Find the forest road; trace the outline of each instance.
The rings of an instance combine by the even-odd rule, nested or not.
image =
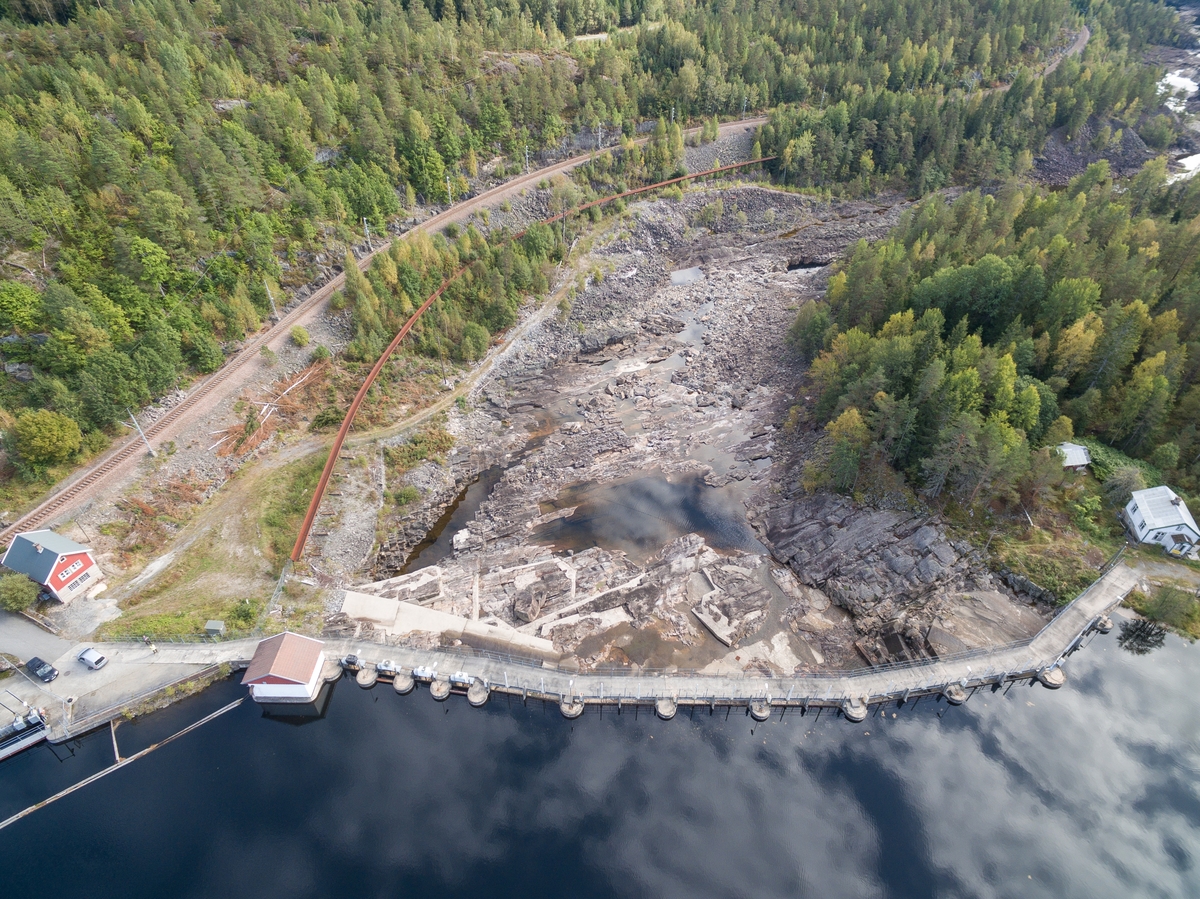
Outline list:
[[[1041,73],[1040,77],[1045,78],[1054,72],[1065,59],[1082,53],[1089,41],[1091,36],[1090,28],[1083,25],[1071,44],[1063,53],[1052,60]],[[990,88],[982,91],[981,95],[985,97],[992,94],[1007,92],[1012,86],[1013,81],[998,87]]]
[[[280,318],[274,326],[254,336],[216,372],[196,384],[188,394],[143,430],[153,446],[176,438],[203,417],[211,415],[222,401],[239,393],[243,387],[260,376],[267,363],[260,353],[265,345],[277,350],[289,337],[290,329],[322,313],[330,297],[344,285],[345,275],[340,273]],[[132,434],[88,466],[76,471],[40,504],[0,531],[0,546],[8,543],[18,533],[40,527],[56,520],[101,495],[122,489],[135,477],[146,450],[137,434]],[[433,216],[414,228],[431,233],[511,197],[549,177],[568,172],[593,158],[591,153],[571,157],[519,176]],[[767,123],[766,115],[720,124],[721,136]],[[390,247],[390,240],[358,260],[359,270],[365,270],[376,255]],[[684,132],[688,134],[700,131],[697,127]]]

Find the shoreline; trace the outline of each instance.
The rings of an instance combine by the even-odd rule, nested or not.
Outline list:
[[[659,718],[670,719],[680,707],[745,708],[757,721],[788,710],[833,709],[853,723],[861,721],[876,707],[892,701],[903,703],[934,695],[959,705],[984,686],[994,691],[1025,681],[1038,681],[1052,690],[1065,684],[1064,659],[1082,646],[1087,635],[1112,629],[1107,616],[1137,583],[1136,573],[1119,562],[1061,611],[1031,640],[919,663],[786,676],[700,674],[683,670],[614,670],[578,673],[549,662],[473,650],[421,649],[349,638],[324,641],[330,661],[353,654],[364,660],[363,669],[373,673],[374,664],[388,659],[409,676],[414,668],[433,668],[435,682],[449,688],[449,675],[466,674],[473,682],[472,706],[483,705],[492,694],[557,704],[565,717],[576,718],[588,707],[653,707]],[[158,667],[176,676],[180,665],[192,667],[190,671],[133,694],[112,696],[112,701],[76,720],[73,711],[86,706],[85,702],[46,708],[48,718],[47,741],[55,745],[75,739],[120,719],[163,708],[246,666],[259,639],[249,638],[223,643],[163,646],[161,651],[135,663],[124,682]],[[102,644],[112,656],[146,649],[139,644]],[[349,669],[340,668],[325,680],[341,680]],[[364,687],[373,687],[379,679],[368,677]],[[445,698],[452,691],[444,688],[438,698]]]

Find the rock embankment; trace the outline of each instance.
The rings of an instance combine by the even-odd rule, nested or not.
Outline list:
[[[1012,593],[990,571],[968,542],[950,539],[933,517],[905,510],[875,509],[833,494],[802,496],[771,510],[765,519],[766,535],[776,559],[784,561],[802,584],[818,590],[851,615],[858,633],[881,636],[878,646],[864,644],[859,650],[870,660],[903,657],[907,654],[943,654],[983,645],[1008,643],[1034,635],[1045,619],[1031,605],[1040,600],[1044,608],[1046,597],[1034,588]]]

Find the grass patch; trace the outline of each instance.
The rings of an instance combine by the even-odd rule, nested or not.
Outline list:
[[[1132,591],[1125,601],[1125,605],[1152,621],[1165,625],[1174,631],[1192,640],[1200,639],[1200,599],[1193,593],[1172,585],[1165,585],[1158,588],[1148,595],[1139,591]]]
[[[1093,546],[1094,553],[1088,554],[1078,539],[1052,538],[1043,532],[1036,532],[1027,539],[1019,541],[1006,538],[993,542],[992,547],[1001,566],[1023,575],[1041,587],[1054,593],[1060,605],[1070,601],[1094,582],[1099,575],[1098,568],[1110,555]],[[1039,534],[1045,539],[1037,539]]]
[[[143,634],[159,640],[201,634],[208,619],[225,621],[227,636],[243,636],[252,630],[268,593],[268,583],[264,580],[262,596],[248,598],[246,588],[228,585],[229,577],[239,575],[237,560],[221,547],[216,534],[209,533],[204,540],[197,540],[180,559],[173,561],[153,582],[124,601],[122,616],[101,626],[97,633],[102,639],[140,638]]]
[[[323,622],[324,608],[316,589],[290,580],[283,588],[279,601],[281,617],[277,622],[272,618],[271,630],[278,628],[296,632],[319,633]]]
[[[102,640],[139,640],[148,635],[151,640],[168,641],[174,637],[194,636],[204,633],[204,623],[213,620],[226,622],[226,637],[246,636],[253,629],[254,617],[243,627],[232,627],[232,621],[246,621],[240,612],[248,607],[256,614],[263,600],[231,599],[215,599],[210,601],[202,601],[194,608],[175,612],[159,612],[141,616],[137,608],[126,612],[120,618],[102,625],[95,635]]]
[[[384,454],[390,472],[396,476],[402,475],[426,460],[432,460],[442,465],[442,458],[454,445],[454,438],[438,421],[413,434],[406,442],[397,446],[384,448]]]
[[[258,521],[264,552],[278,574],[285,559],[289,556],[326,460],[324,454],[317,454],[283,467],[258,488],[266,500]]]

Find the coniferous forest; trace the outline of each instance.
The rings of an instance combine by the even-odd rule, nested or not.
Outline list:
[[[3,0],[0,5],[0,331],[5,361],[23,364],[28,377],[2,379],[0,413],[10,459],[28,473],[105,442],[127,410],[160,396],[189,374],[215,371],[238,340],[260,329],[280,285],[302,282],[316,253],[357,240],[365,222],[378,234],[416,207],[463,196],[486,163],[519,172],[527,151],[554,153],[583,128],[621,135],[620,187],[677,172],[684,123],[769,112],[757,145],[779,185],[848,197],[889,190],[920,196],[955,183],[984,188],[950,205],[932,198],[884,245],[859,248],[832,285],[827,303],[806,310],[794,331],[822,386],[821,415],[862,420],[855,439],[925,484],[974,493],[982,482],[938,461],[966,433],[982,448],[1038,445],[1070,428],[1172,469],[1192,471],[1200,444],[1187,426],[1196,416],[1195,202],[1190,186],[1169,187],[1160,164],[1125,188],[1097,170],[1061,193],[1021,184],[1051,130],[1073,137],[1091,119],[1136,132],[1156,150],[1170,145],[1180,125],[1160,104],[1159,71],[1142,60],[1146,46],[1187,41],[1171,8],[1148,0],[759,0],[490,0],[316,3],[311,0]],[[346,355],[369,360],[425,292],[461,263],[473,266],[417,340],[417,351],[476,359],[492,334],[512,324],[521,295],[540,293],[561,250],[552,231],[535,231],[517,244],[490,243],[474,231],[398,249],[346,284],[357,334]],[[1042,78],[1046,66],[1085,22],[1092,34],[1087,49]],[[644,154],[630,143],[641,126],[657,121],[655,141]],[[814,476],[845,487],[850,462]],[[996,463],[990,484],[1025,466]]]

